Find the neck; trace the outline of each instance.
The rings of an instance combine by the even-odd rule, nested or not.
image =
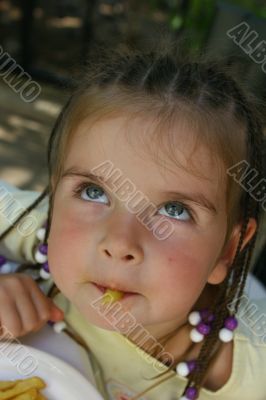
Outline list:
[[[145,326],[145,328],[149,333],[149,338],[142,343],[135,342],[132,334],[127,338],[155,358],[162,351],[172,354],[175,360],[178,361],[186,356],[189,359],[193,358],[199,351],[201,347],[201,343],[196,344],[191,341],[189,335],[192,328],[188,322],[187,317],[177,324],[176,320],[161,324],[156,326]],[[215,297],[215,292],[217,295],[217,289],[214,285],[207,285],[190,311],[209,307]]]

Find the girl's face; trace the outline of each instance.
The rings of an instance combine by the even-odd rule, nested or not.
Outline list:
[[[214,284],[220,283],[225,277],[227,269],[225,259],[219,258],[226,232],[225,189],[217,178],[217,165],[212,164],[206,149],[198,147],[193,155],[193,163],[207,179],[197,177],[172,163],[164,156],[164,169],[156,164],[148,151],[141,157],[141,136],[145,134],[144,129],[151,125],[149,121],[135,120],[126,126],[127,133],[140,143],[139,150],[127,143],[125,132],[125,116],[99,121],[89,128],[89,120],[83,121],[75,132],[64,163],[64,173],[55,190],[48,253],[49,265],[56,284],[66,297],[72,302],[88,321],[103,328],[114,330],[111,324],[90,304],[103,294],[93,283],[138,293],[120,300],[122,310],[130,312],[134,318],[151,332],[159,336],[170,331],[185,321],[189,312],[200,296],[207,282]],[[115,193],[124,179],[129,180],[139,192],[156,207],[154,222],[165,218],[172,226],[172,233],[162,241],[136,217],[123,198]],[[122,175],[112,186],[87,176],[94,168],[107,161],[112,162],[113,169],[118,169]],[[176,128],[175,135],[176,140],[175,155],[182,165],[190,167],[189,157],[191,149],[189,142],[189,132]],[[178,192],[175,196],[169,192]]]

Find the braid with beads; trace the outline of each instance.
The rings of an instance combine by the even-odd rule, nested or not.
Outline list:
[[[50,178],[53,172],[55,157],[51,156],[60,148],[60,135],[63,136],[65,116],[70,113],[73,100],[75,95],[84,93],[92,87],[96,87],[100,90],[114,86],[120,87],[140,93],[151,98],[158,97],[164,101],[174,102],[179,99],[199,107],[204,103],[211,110],[225,108],[232,104],[231,112],[246,128],[247,158],[250,164],[257,171],[262,172],[261,150],[262,146],[262,130],[259,118],[242,90],[231,76],[221,68],[216,65],[202,61],[198,62],[190,61],[178,61],[171,52],[161,52],[157,55],[154,51],[143,54],[137,51],[118,52],[110,55],[107,51],[98,62],[94,59],[87,67],[90,71],[83,76],[81,84],[65,106],[58,118],[50,137],[48,145],[48,162]],[[237,313],[245,285],[251,258],[255,245],[258,228],[250,241],[242,248],[244,237],[250,217],[254,217],[259,227],[260,213],[260,204],[246,191],[241,198],[241,209],[242,223],[239,241],[233,261],[229,271],[223,282],[218,286],[217,295],[209,309],[215,313],[216,317],[213,323],[211,333],[207,335],[201,348],[197,361],[198,366],[189,376],[185,390],[192,385],[199,390],[203,384],[216,352],[211,350],[217,349],[218,339],[218,334],[228,313],[228,306],[234,302],[233,313]],[[27,210],[21,214],[13,224],[0,235],[0,241],[12,230],[24,215],[38,205],[48,193],[49,197],[49,206],[47,228],[44,242],[47,242],[51,223],[52,191],[49,185]],[[138,398],[156,385],[151,387],[133,398]],[[171,367],[160,376],[173,371]],[[257,176],[255,183],[260,180]]]

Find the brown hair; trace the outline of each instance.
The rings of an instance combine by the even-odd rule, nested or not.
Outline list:
[[[228,220],[225,247],[233,226],[238,221],[242,221],[240,237],[236,253],[227,277],[219,286],[211,310],[215,310],[216,319],[213,324],[211,334],[206,337],[197,360],[198,368],[190,374],[186,388],[192,385],[200,390],[212,359],[212,353],[209,349],[214,349],[218,342],[218,334],[228,313],[228,306],[235,298],[233,313],[237,312],[244,288],[258,229],[247,245],[241,250],[249,218],[254,217],[259,227],[260,213],[260,204],[226,173],[226,169],[245,159],[259,174],[254,180],[254,185],[258,182],[262,171],[261,149],[262,145],[262,129],[259,115],[247,96],[226,69],[214,62],[181,58],[172,50],[143,52],[130,49],[113,53],[103,52],[97,60],[95,58],[87,65],[80,82],[59,116],[49,139],[48,148],[49,185],[30,208],[34,207],[48,194],[49,200],[48,225],[44,242],[48,239],[52,213],[53,195],[51,188],[51,177],[57,183],[61,175],[65,156],[78,123],[88,117],[93,121],[124,112],[132,117],[152,117],[159,129],[154,129],[153,134],[157,134],[156,142],[168,139],[165,149],[170,149],[168,156],[172,157],[174,153],[171,154],[173,134],[171,128],[178,122],[186,123],[195,139],[195,148],[199,142],[207,146],[211,154],[221,167],[221,177],[226,180],[226,193]],[[1,240],[23,217],[24,213],[0,236]],[[138,398],[148,390],[135,397]]]

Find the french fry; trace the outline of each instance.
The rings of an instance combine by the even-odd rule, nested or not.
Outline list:
[[[17,384],[18,381],[0,381],[0,390],[5,390],[9,389],[13,387]]]
[[[102,304],[104,305],[110,302],[111,304],[120,299],[124,296],[124,293],[120,291],[117,290],[107,289],[102,298]],[[107,296],[110,295],[111,297],[111,298]]]
[[[36,398],[36,400],[48,400],[45,396],[40,393],[39,393]]]
[[[38,395],[37,389],[33,388],[29,390],[29,391],[17,396],[12,398],[12,400],[36,400]]]
[[[37,394],[37,390],[45,388],[46,386],[45,382],[40,378],[38,377],[33,377],[24,380],[12,381],[16,383],[15,384],[15,385],[9,389],[2,391],[0,391],[0,400],[4,400],[17,399],[19,395],[25,394],[27,393],[28,394],[30,390],[35,389],[36,391],[36,396],[34,397],[30,397],[22,398],[22,400],[31,400],[36,398]],[[18,400],[21,400],[20,396]]]

